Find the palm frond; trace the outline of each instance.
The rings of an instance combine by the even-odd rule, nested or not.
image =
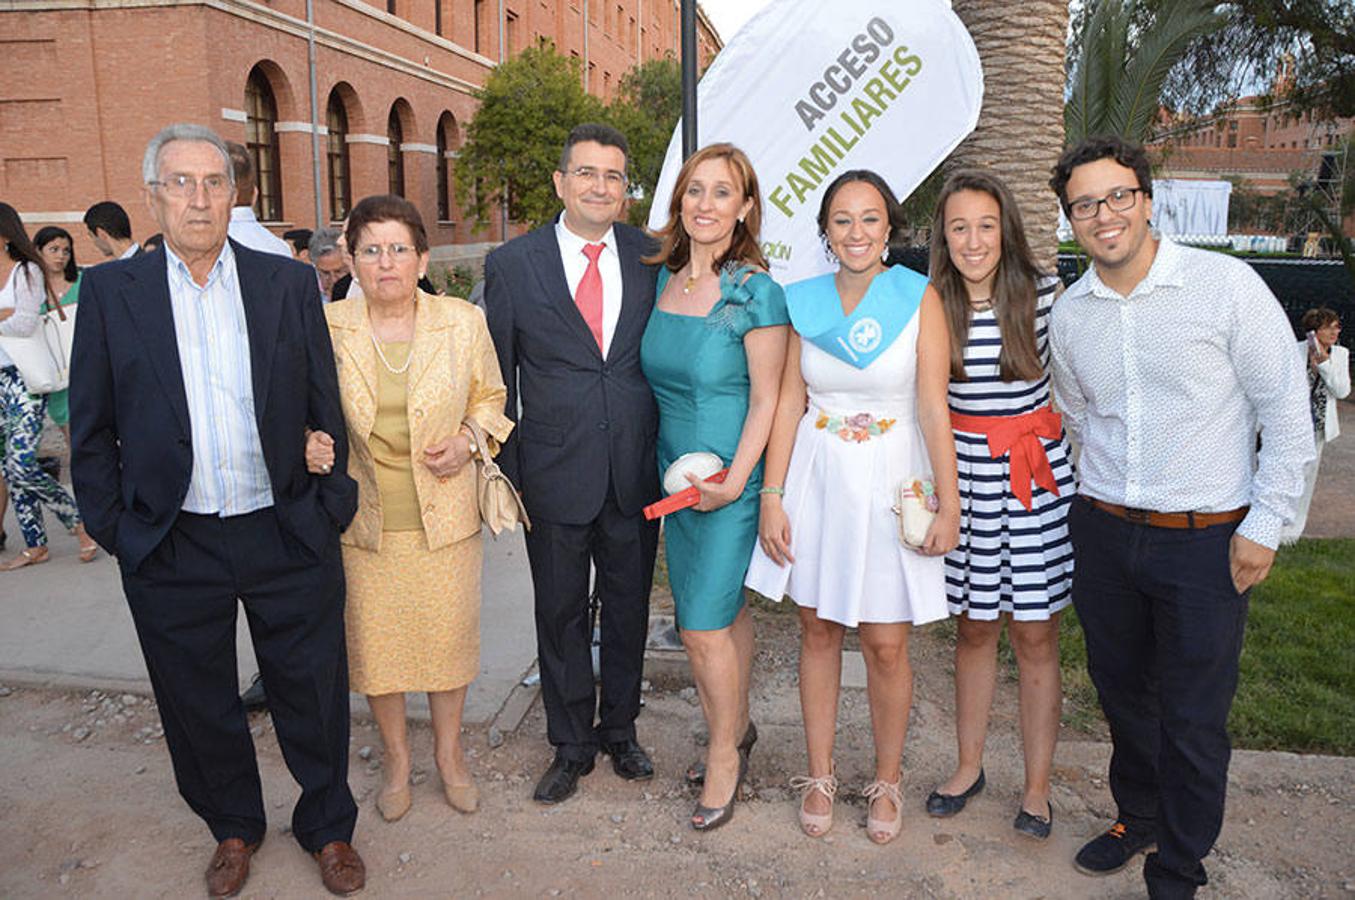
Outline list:
[[[1143,31],[1133,52],[1120,57],[1124,64],[1123,72],[1110,98],[1105,125],[1110,130],[1136,142],[1146,138],[1159,109],[1163,86],[1171,70],[1181,59],[1193,40],[1222,26],[1226,16],[1216,11],[1212,0],[1177,0],[1164,4],[1149,27]]]

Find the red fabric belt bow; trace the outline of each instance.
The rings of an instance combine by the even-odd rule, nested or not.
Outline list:
[[[1055,440],[1062,434],[1061,417],[1047,406],[1030,413],[1016,416],[974,416],[951,412],[951,422],[954,430],[987,435],[990,456],[996,460],[1009,453],[1010,482],[1013,492],[1027,510],[1032,508],[1032,483],[1058,496],[1060,492],[1040,438]]]

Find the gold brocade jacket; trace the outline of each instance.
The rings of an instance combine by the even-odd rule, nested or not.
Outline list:
[[[490,438],[491,446],[480,451],[495,454],[514,426],[504,414],[506,391],[483,311],[462,299],[430,295],[419,290],[407,382],[407,411],[413,461],[413,476],[428,547],[432,551],[479,532],[481,524],[477,503],[475,464],[469,462],[455,475],[442,482],[422,463],[422,450],[428,446],[459,431],[462,422],[472,417]],[[342,535],[342,543],[374,551],[380,550],[383,518],[374,460],[368,441],[377,413],[378,360],[364,298],[336,301],[324,307],[335,355],[350,449],[347,473],[359,483],[359,508],[350,526]]]

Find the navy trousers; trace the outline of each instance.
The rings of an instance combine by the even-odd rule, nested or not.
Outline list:
[[[658,537],[658,523],[645,520],[641,514],[623,515],[610,492],[597,518],[588,524],[570,525],[535,519],[525,538],[534,587],[539,668],[549,741],[562,757],[580,762],[593,760],[601,744],[634,739],[640,704],[644,649],[648,631],[649,601]],[[589,567],[595,568],[600,605],[600,690],[595,681],[591,653],[592,634],[589,625]]]
[[[320,559],[281,529],[272,508],[227,518],[181,513],[168,534],[135,572],[123,572],[123,583],[153,687],[180,793],[220,841],[236,836],[250,843],[261,840],[267,827],[255,751],[239,694],[236,646],[237,608],[243,603],[281,751],[302,792],[292,815],[292,833],[307,851],[315,852],[331,841],[350,841],[358,812],[348,785],[349,697],[344,625],[344,582],[337,531]]]
[[[1145,861],[1144,876],[1152,897],[1189,897],[1207,880],[1202,862],[1221,831],[1231,747],[1226,725],[1236,687],[1248,605],[1247,595],[1235,592],[1230,573],[1228,546],[1237,522],[1193,530],[1168,529],[1132,523],[1097,509],[1081,496],[1071,505],[1069,525],[1077,562],[1072,598],[1086,637],[1088,666],[1114,741],[1109,781],[1121,821],[1155,831],[1158,849]]]

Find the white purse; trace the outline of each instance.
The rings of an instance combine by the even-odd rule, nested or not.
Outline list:
[[[939,501],[932,481],[925,477],[903,480],[898,489],[898,500],[893,510],[899,518],[899,534],[901,542],[912,550],[921,549],[939,508]]]
[[[32,334],[22,337],[0,335],[0,347],[10,358],[23,380],[28,394],[50,394],[67,388],[69,381],[69,338],[73,337],[74,313],[72,308],[69,315],[60,307],[41,315]],[[63,327],[68,329],[63,336]]]

